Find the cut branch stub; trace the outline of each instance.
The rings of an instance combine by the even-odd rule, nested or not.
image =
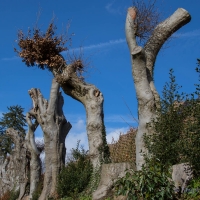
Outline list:
[[[137,13],[137,9],[134,7],[130,7],[129,9],[128,7],[128,12],[130,16],[132,19],[133,20],[137,19],[136,18]]]
[[[143,48],[139,46],[136,46],[131,52],[132,56],[133,55],[139,54],[142,50]]]

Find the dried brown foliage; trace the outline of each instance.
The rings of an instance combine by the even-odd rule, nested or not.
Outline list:
[[[56,72],[56,74],[62,74],[64,68],[69,65],[65,60],[61,54],[61,52],[69,50],[65,45],[68,41],[71,46],[71,37],[73,34],[69,37],[68,34],[57,36],[55,36],[55,32],[56,28],[52,21],[47,29],[46,33],[42,33],[42,31],[38,28],[34,28],[32,32],[29,28],[27,35],[24,34],[22,30],[19,30],[17,43],[21,50],[13,49],[22,59],[28,67],[32,66],[36,66],[42,69],[48,69],[52,71]],[[90,63],[83,63],[83,53],[76,55],[73,51],[73,55],[68,53],[67,60],[73,68],[77,75],[81,80],[84,80],[83,73],[86,72],[86,66]],[[68,25],[67,29],[70,27]]]
[[[68,49],[65,47],[66,42],[68,41],[63,35],[59,36],[55,36],[54,37],[56,28],[54,24],[50,22],[50,24],[46,32],[46,33],[43,34],[40,29],[36,28],[33,29],[33,33],[29,28],[27,36],[24,34],[22,30],[19,30],[18,34],[18,38],[17,42],[20,48],[20,50],[14,49],[22,59],[23,63],[24,61],[27,66],[35,66],[35,65],[42,69],[49,68],[47,69],[52,70],[52,68],[58,68],[63,64],[64,60],[60,54],[63,50],[64,51]]]
[[[116,142],[113,138],[112,141],[112,143],[107,146],[109,146],[111,161],[114,163],[126,162],[130,162],[135,163],[136,157],[135,148],[135,138],[137,130],[133,128],[129,128],[131,129],[125,134],[120,134],[119,138]]]
[[[157,24],[159,23],[160,19],[160,14],[156,8],[155,3],[156,5],[156,0],[148,0],[148,2],[146,4],[144,0],[133,0],[133,7],[137,8],[136,9],[136,17],[135,21],[137,26],[136,35],[139,38],[140,42],[144,42],[145,41],[149,38]]]

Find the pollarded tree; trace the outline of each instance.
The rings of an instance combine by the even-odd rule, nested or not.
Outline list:
[[[160,102],[159,96],[154,84],[153,74],[155,61],[159,51],[163,45],[169,38],[171,35],[191,20],[191,16],[185,9],[181,8],[177,9],[171,16],[162,22],[157,25],[155,24],[157,15],[154,15],[153,5],[155,1],[147,7],[139,1],[135,1],[136,3],[135,7],[131,7],[128,9],[126,21],[125,26],[126,38],[129,48],[131,56],[132,70],[132,74],[134,81],[138,103],[138,110],[139,124],[137,133],[135,141],[136,145],[136,161],[138,171],[144,163],[144,158],[143,153],[147,153],[147,150],[144,146],[144,142],[143,137],[145,132],[148,135],[154,133],[150,126],[146,125],[152,121],[152,119],[156,117],[156,113],[160,107]],[[149,33],[149,37],[143,47],[138,45],[137,38],[143,38],[143,37],[147,31]]]
[[[35,65],[41,69],[47,69],[52,72],[56,80],[60,85],[65,93],[83,104],[86,110],[87,122],[87,133],[89,146],[89,150],[90,158],[94,168],[98,167],[102,161],[106,163],[109,159],[109,149],[106,140],[104,121],[103,104],[103,95],[98,88],[94,85],[86,83],[82,75],[85,69],[85,67],[80,59],[75,59],[70,63],[66,62],[61,54],[62,51],[67,50],[64,46],[67,41],[63,36],[54,36],[55,30],[53,23],[52,22],[44,35],[38,28],[35,28],[32,35],[30,29],[27,36],[24,36],[23,32],[19,30],[18,39],[18,43],[20,50],[15,50],[22,59],[23,63],[24,61],[27,66],[33,66]]]
[[[56,186],[58,178],[60,171],[65,164],[65,158],[66,152],[65,143],[65,139],[68,133],[71,128],[71,124],[67,121],[63,113],[62,109],[64,102],[62,94],[59,91],[60,86],[53,78],[49,101],[44,99],[39,89],[33,88],[29,90],[29,94],[32,99],[33,103],[33,109],[30,110],[27,119],[29,127],[33,125],[29,117],[32,116],[37,120],[43,131],[44,136],[45,156],[45,173],[42,193],[39,198],[39,200],[44,200],[50,197],[54,197],[56,194]],[[37,173],[36,171],[39,166],[35,166],[33,173]],[[35,149],[34,155],[37,156],[37,149]]]

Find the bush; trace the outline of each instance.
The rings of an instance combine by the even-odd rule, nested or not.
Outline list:
[[[78,194],[82,192],[87,186],[90,180],[91,175],[92,171],[92,166],[89,159],[87,155],[87,150],[86,152],[83,148],[79,149],[79,142],[81,141],[78,141],[76,149],[72,149],[72,157],[70,161],[68,162],[66,167],[62,169],[58,179],[57,191],[61,198],[62,197],[73,197],[75,200],[78,196]]]
[[[163,93],[163,97],[161,101],[161,109],[156,119],[149,124],[155,131],[154,135],[145,136],[144,139],[146,147],[151,155],[152,155],[159,160],[161,164],[167,168],[175,164],[188,162],[192,167],[195,175],[198,176],[200,175],[200,153],[199,155],[200,147],[200,99],[198,98],[195,99],[195,95],[199,95],[198,91],[200,91],[200,86],[198,85],[195,93],[188,95],[183,94],[179,94],[178,89],[180,88],[175,82],[175,78],[173,74],[173,70],[170,70],[170,83],[166,83],[164,87]]]
[[[171,175],[169,172],[165,172],[159,163],[151,160],[150,162],[149,160],[147,165],[142,167],[142,170],[138,171],[130,170],[127,171],[125,176],[124,177],[117,180],[115,184],[115,193],[118,197],[118,195],[122,195],[127,196],[127,200],[143,200],[141,199],[150,200],[168,200],[173,199],[175,195],[174,192],[174,186],[172,182],[170,181]]]
[[[196,178],[192,180],[184,192],[183,196],[183,200],[184,199],[190,200],[188,199],[199,200],[200,198],[200,178]]]

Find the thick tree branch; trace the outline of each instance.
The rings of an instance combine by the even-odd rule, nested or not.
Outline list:
[[[27,143],[25,144],[28,146],[29,152],[30,150],[35,152],[36,155],[40,155],[40,153],[37,148],[35,141],[35,138],[34,133],[37,128],[39,124],[36,119],[35,123],[32,123],[31,118],[31,114],[28,112],[26,115],[26,120],[28,125],[28,129],[25,140],[26,140]]]
[[[146,55],[147,63],[147,67],[149,70],[152,77],[153,72],[153,68],[156,58],[157,55],[162,46],[168,39],[171,35],[183,26],[189,22],[190,22],[191,18],[190,14],[184,9],[183,8],[179,8],[168,18],[164,21],[157,25],[152,35],[147,42],[144,48]]]
[[[137,15],[136,8],[130,7],[128,10],[125,27],[126,37],[126,38],[129,48],[131,54],[132,68],[132,72],[134,79],[135,86],[138,100],[139,105],[141,101],[143,101],[148,102],[151,98],[152,100],[152,94],[151,89],[149,85],[149,83],[146,77],[147,77],[146,62],[146,58],[144,50],[139,46],[137,46],[136,38],[136,34],[135,36],[137,26],[134,21],[136,19]]]
[[[131,6],[128,10],[127,17],[126,16],[125,30],[127,42],[130,50],[131,52],[136,46],[137,48],[136,37],[137,25],[135,21],[136,17],[136,8],[132,7]]]
[[[53,114],[56,109],[57,104],[56,102],[58,98],[58,94],[60,86],[59,85],[56,81],[57,80],[53,79],[52,84],[50,95],[49,102],[48,106],[47,111],[48,114],[52,114],[53,116]]]
[[[40,177],[41,173],[41,165],[39,155],[40,157],[40,152],[37,147],[35,141],[35,137],[34,133],[37,128],[39,124],[38,123],[36,119],[34,123],[32,123],[31,117],[32,119],[32,115],[28,112],[26,115],[26,120],[28,125],[28,129],[25,140],[25,145],[23,145],[27,148],[31,155],[30,166],[30,191],[29,195],[31,199],[32,197],[32,195],[35,191],[39,182]]]
[[[78,76],[78,69],[82,66],[81,61],[76,61],[69,65],[65,65],[59,73],[52,71],[57,81],[60,85],[65,93],[83,104],[86,110],[87,120],[87,131],[89,146],[89,152],[92,164],[93,164],[94,168],[98,167],[100,165],[101,159],[104,159],[104,153],[103,134],[102,136],[104,124],[103,119],[103,96],[99,89],[94,85],[87,83]],[[100,149],[103,149],[103,152],[100,152]]]

